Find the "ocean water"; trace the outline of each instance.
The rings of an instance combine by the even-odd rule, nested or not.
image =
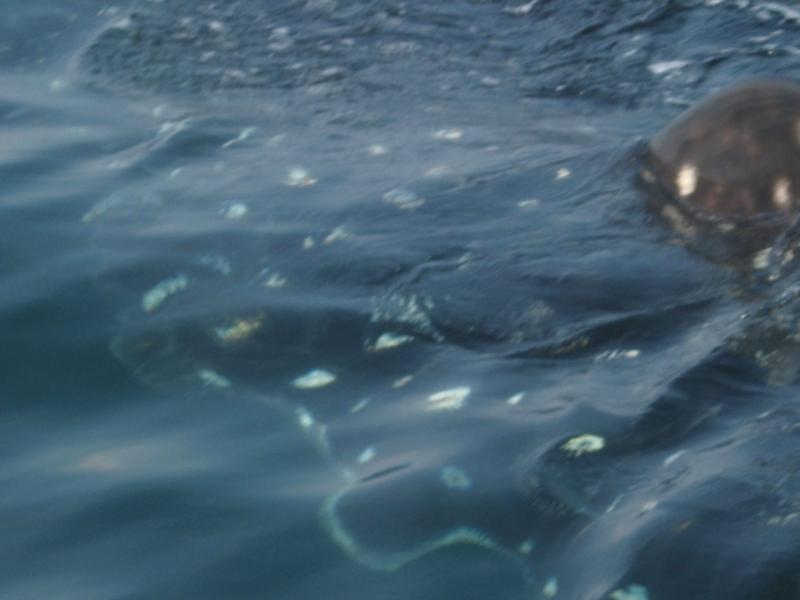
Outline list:
[[[0,311],[2,399],[0,418],[0,599],[359,599],[778,600],[800,598],[800,448],[798,398],[800,287],[789,269],[773,282],[755,278],[689,249],[649,210],[636,181],[642,143],[707,93],[749,76],[791,77],[800,68],[800,10],[792,3],[746,0],[520,1],[266,0],[6,1],[0,14]]]

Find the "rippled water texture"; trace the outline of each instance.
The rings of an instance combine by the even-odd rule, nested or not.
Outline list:
[[[798,411],[800,288],[792,271],[769,283],[685,248],[680,237],[649,213],[636,181],[641,144],[694,101],[746,75],[790,76],[798,70],[800,12],[789,3],[733,1],[554,2],[230,1],[139,0],[128,6],[73,0],[49,4],[15,2],[0,18],[0,135],[3,411],[0,462],[0,598],[348,598],[651,600],[800,598]]]

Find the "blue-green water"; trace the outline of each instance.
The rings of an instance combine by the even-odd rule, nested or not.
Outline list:
[[[143,0],[119,6],[86,0],[27,3],[12,0],[0,15],[0,276],[2,411],[0,418],[0,599],[268,598],[605,599],[800,599],[800,490],[797,431],[797,293],[793,274],[766,286],[689,251],[647,209],[635,184],[638,145],[701,96],[748,75],[790,76],[797,71],[800,11],[790,3],[668,1],[606,2],[400,2]]]

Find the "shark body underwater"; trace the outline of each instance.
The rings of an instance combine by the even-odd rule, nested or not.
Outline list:
[[[477,544],[502,555],[523,567],[526,585],[525,598],[648,600],[648,588],[640,584],[646,572],[661,589],[683,599],[800,597],[800,579],[792,572],[800,563],[800,554],[789,537],[766,535],[750,511],[770,511],[800,491],[796,477],[777,494],[742,483],[753,475],[746,466],[735,478],[722,473],[698,485],[706,496],[698,502],[692,482],[668,483],[674,473],[663,475],[663,499],[645,501],[635,489],[643,468],[637,459],[689,439],[720,406],[718,398],[747,403],[746,394],[731,389],[761,377],[745,352],[731,341],[675,378],[644,414],[626,425],[590,410],[571,414],[569,426],[553,424],[552,438],[535,453],[526,450],[528,424],[508,435],[512,468],[499,471],[513,485],[488,485],[481,491],[461,469],[451,467],[435,473],[380,472],[353,480],[324,503],[321,517],[330,534],[352,558],[374,568],[394,570],[443,546],[461,543]],[[721,90],[678,116],[648,142],[640,173],[651,207],[694,248],[710,241],[723,262],[748,272],[765,267],[766,256],[772,252],[782,264],[793,256],[794,229],[800,209],[800,85],[783,80],[756,80]],[[705,540],[728,535],[761,538],[768,547],[753,561],[748,551],[717,547]],[[631,562],[626,543],[615,549],[612,541],[626,519],[648,521],[635,543],[641,556]],[[646,515],[661,502],[681,506],[672,514]],[[681,562],[680,575],[662,567],[661,562]],[[592,433],[562,436],[579,423]],[[668,472],[683,450],[662,459]],[[705,568],[707,552],[715,553],[716,568]],[[604,559],[604,553],[617,554],[625,558]],[[749,441],[742,447],[755,447],[764,441]],[[418,538],[420,527],[427,528],[427,537]],[[714,460],[725,462],[725,450]],[[792,518],[792,512],[771,519]],[[597,585],[594,574],[608,586]]]
[[[669,376],[650,377],[652,398],[641,413],[623,416],[578,402],[558,411],[536,410],[511,418],[477,402],[467,411],[456,411],[475,396],[467,386],[413,392],[405,373],[416,370],[416,382],[423,380],[432,355],[445,372],[461,360],[464,374],[479,369],[522,365],[517,383],[547,372],[557,360],[579,375],[593,364],[590,353],[608,347],[589,338],[611,334],[576,335],[556,351],[541,354],[540,372],[519,360],[474,359],[453,343],[451,351],[432,350],[447,337],[432,333],[414,296],[383,313],[414,315],[412,326],[331,306],[303,316],[295,306],[278,304],[247,317],[225,317],[226,326],[211,322],[205,312],[194,322],[181,316],[180,291],[191,284],[198,292],[184,297],[190,308],[219,299],[219,283],[198,268],[197,275],[166,280],[147,293],[112,345],[115,355],[150,384],[193,381],[228,395],[249,396],[282,410],[341,477],[342,485],[323,501],[320,515],[324,528],[347,555],[372,569],[395,570],[444,547],[469,543],[492,551],[518,565],[524,574],[526,600],[560,599],[583,600],[647,600],[649,585],[683,599],[787,597],[782,590],[800,590],[796,531],[764,526],[799,512],[800,478],[763,468],[748,458],[764,452],[763,434],[769,433],[771,458],[782,448],[794,448],[792,435],[769,416],[761,417],[757,429],[729,445],[709,423],[722,411],[747,418],[762,411],[747,393],[756,367],[728,350],[714,350],[678,369],[668,357]],[[677,118],[649,142],[641,177],[654,208],[681,234],[692,240],[718,236],[739,260],[750,262],[791,231],[800,205],[800,85],[759,80],[722,91]],[[333,382],[349,373],[368,391],[362,400],[334,392]],[[418,434],[438,441],[442,456],[431,456],[417,449]],[[308,357],[328,363],[303,375],[291,371]],[[521,392],[501,404],[501,410],[520,406]],[[749,537],[763,542],[740,548],[734,540]],[[404,353],[402,360],[384,358],[387,350]],[[681,576],[660,565],[680,563]],[[718,469],[717,464],[736,465],[737,473]],[[710,447],[701,453],[692,447],[700,441]],[[707,555],[714,555],[714,569],[706,569]],[[375,443],[377,429],[387,435]],[[667,306],[662,321],[673,318]],[[479,443],[458,442],[472,436]],[[637,377],[636,368],[622,375]],[[485,433],[496,423],[496,435]]]

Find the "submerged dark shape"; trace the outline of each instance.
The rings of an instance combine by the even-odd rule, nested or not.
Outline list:
[[[775,239],[789,229],[796,219],[800,205],[800,85],[789,81],[757,80],[733,86],[711,96],[681,115],[655,136],[647,147],[646,165],[641,177],[651,191],[656,208],[675,229],[691,238],[707,237],[710,233],[727,243],[725,251],[728,259],[752,259],[755,253],[770,246]]]

